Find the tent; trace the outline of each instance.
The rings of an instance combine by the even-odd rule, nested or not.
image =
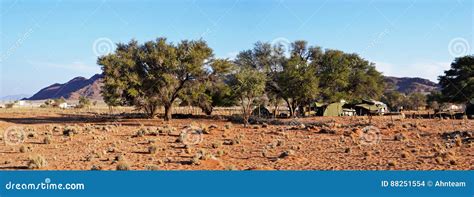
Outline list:
[[[323,116],[341,116],[343,113],[343,107],[344,103],[342,102],[335,102],[337,103],[332,103],[327,105],[325,109],[324,108]]]
[[[358,115],[376,114],[380,114],[382,115],[388,111],[387,105],[382,102],[373,100],[362,100],[364,101],[360,104],[355,105],[355,109]]]

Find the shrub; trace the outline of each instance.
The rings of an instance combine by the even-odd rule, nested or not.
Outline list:
[[[37,156],[30,157],[27,165],[28,169],[39,169],[43,168],[47,166],[47,162],[45,158],[40,155],[35,155]]]
[[[157,151],[158,147],[156,145],[152,145],[148,147],[148,153],[151,154],[155,154]]]
[[[97,171],[103,169],[101,167],[96,165],[92,165],[91,170],[93,171]]]
[[[44,137],[43,142],[45,144],[51,144],[52,140],[51,136],[48,135]]]
[[[30,152],[31,150],[31,148],[27,146],[22,145],[19,149],[19,152],[22,153]]]
[[[127,162],[123,161],[121,162],[119,162],[116,167],[116,170],[121,171],[125,171],[130,169],[130,166]]]
[[[388,161],[388,165],[392,167],[396,166],[397,164],[397,162],[392,160],[390,161]]]
[[[68,136],[69,137],[74,136],[72,135],[78,132],[73,128],[71,127],[66,127],[65,129],[64,127],[63,134],[64,136]]]
[[[145,170],[150,171],[155,171],[160,170],[159,166],[158,166],[154,164],[148,164],[146,165],[145,166]]]
[[[225,129],[231,129],[233,126],[233,124],[229,122],[230,123],[226,123],[224,126]]]
[[[351,152],[351,148],[347,148],[343,151],[346,153],[350,153]]]
[[[147,131],[144,129],[142,128],[140,129],[136,132],[134,136],[137,137],[142,137],[146,135]]]
[[[404,150],[401,154],[402,159],[403,158],[407,158],[411,157],[411,154],[409,152],[405,151]]]

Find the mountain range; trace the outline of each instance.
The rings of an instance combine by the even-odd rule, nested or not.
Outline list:
[[[397,90],[398,91],[403,93],[408,94],[415,92],[424,93],[422,94],[427,94],[435,90],[439,90],[440,88],[438,84],[427,79],[420,78],[416,77],[412,78],[408,77],[394,77],[386,76],[384,77],[385,83],[386,83],[388,88]]]
[[[83,77],[76,77],[67,82],[63,84],[57,83],[44,88],[26,100],[40,100],[60,98],[62,97],[66,99],[75,100],[79,99],[79,97],[84,96],[90,99],[95,100],[102,100],[102,97],[100,91],[103,84],[102,81],[103,75],[97,74],[88,79]]]
[[[90,99],[95,100],[102,100],[101,92],[102,80],[103,75],[97,74],[88,79],[83,77],[76,77],[67,82],[62,84],[58,83],[49,86],[42,89],[38,92],[25,100],[41,100],[58,98],[62,97],[66,99],[75,100],[79,99],[80,96],[84,96]],[[397,90],[406,94],[412,93],[413,92],[428,93],[439,88],[438,84],[427,79],[419,78],[401,77],[397,77],[385,76],[384,78],[388,88],[389,87]]]

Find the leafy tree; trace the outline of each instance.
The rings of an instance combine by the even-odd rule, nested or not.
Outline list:
[[[286,61],[284,46],[281,44],[276,44],[272,46],[269,42],[258,42],[254,44],[253,49],[240,52],[237,56],[235,62],[237,66],[242,67],[248,66],[253,68],[260,72],[264,73],[267,78],[265,88],[265,94],[270,104],[274,106],[273,114],[276,115],[276,110],[281,100],[281,95],[280,91],[278,87],[277,80],[278,74],[282,69],[283,62]]]
[[[244,121],[244,125],[247,126],[249,118],[252,112],[256,99],[264,94],[266,79],[265,73],[260,72],[256,69],[249,66],[244,66],[238,68],[237,72],[232,76],[230,82],[230,86],[232,90],[233,95],[237,98],[242,108],[242,116]]]
[[[439,83],[442,89],[441,91],[445,101],[450,102],[467,103],[474,98],[474,55],[469,55],[471,56],[466,56],[457,58],[453,61],[449,70],[445,71],[443,76],[439,76]]]
[[[349,62],[344,52],[336,50],[326,50],[322,58],[322,62],[319,68],[318,73],[320,77],[320,84],[322,97],[324,101],[330,102],[334,102],[338,101],[342,99],[347,99],[345,92],[349,84],[349,80],[350,72]]]
[[[413,110],[417,110],[421,107],[426,106],[426,97],[424,94],[415,92],[416,93],[411,93],[407,98],[407,104],[408,108]]]
[[[354,103],[360,102],[363,99],[367,98],[376,99],[380,99],[383,92],[385,88],[384,78],[382,74],[376,70],[375,65],[360,57],[356,54],[347,54],[346,57],[348,59],[349,63],[350,72],[348,77],[349,83],[345,90],[346,99]]]
[[[406,104],[405,101],[405,95],[395,90],[391,90],[386,92],[385,92],[383,96],[382,97],[382,102],[386,103],[390,108],[392,110],[397,110],[397,111],[402,108]]]
[[[235,100],[231,93],[231,89],[225,80],[229,77],[230,73],[235,69],[235,65],[230,61],[226,59],[216,59],[210,64],[210,68],[206,78],[203,83],[196,84],[195,86],[191,87],[182,95],[182,99],[191,104],[200,107],[206,115],[211,115],[215,106],[231,106],[235,104]]]
[[[385,86],[382,74],[375,69],[375,65],[360,57],[356,54],[347,54],[341,51],[335,50],[327,50],[322,57],[322,61],[318,71],[320,78],[320,86],[323,100],[330,102],[336,102],[342,99],[348,100],[352,102],[359,102],[365,98],[379,99],[383,92]]]
[[[307,104],[316,98],[318,93],[318,79],[315,73],[317,68],[315,64],[312,64],[313,56],[313,50],[308,49],[306,41],[297,41],[292,43],[291,56],[284,62],[282,71],[277,74],[276,84],[277,94],[286,102],[290,112],[290,116],[294,117],[297,107]]]
[[[197,83],[201,83],[206,74],[205,67],[211,59],[213,55],[211,50],[205,41],[201,40],[192,41],[184,40],[177,44],[167,42],[166,38],[159,38],[154,41],[149,41],[141,45],[132,39],[128,44],[118,43],[115,53],[98,58],[98,64],[101,65],[104,73],[104,82],[103,93],[105,102],[110,106],[125,105],[132,105],[146,112],[150,118],[155,117],[158,106],[163,105],[165,109],[164,120],[171,120],[171,113],[173,104],[181,93],[188,87]]]
[[[89,107],[91,104],[90,100],[87,98],[83,96],[80,96],[79,101],[79,106],[77,106],[81,108],[85,107]]]
[[[443,101],[442,94],[440,91],[432,91],[431,93],[426,96],[426,99],[429,107],[434,110],[439,110],[440,106],[440,105]]]

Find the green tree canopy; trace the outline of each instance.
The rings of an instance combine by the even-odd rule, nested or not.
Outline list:
[[[242,108],[242,115],[244,120],[244,124],[247,125],[250,116],[253,108],[255,104],[255,100],[263,95],[265,90],[266,78],[265,74],[250,66],[242,66],[237,69],[237,71],[231,78],[229,82],[232,89],[233,95],[237,98],[239,103]]]
[[[104,84],[102,92],[106,103],[112,106],[121,105],[132,105],[145,111],[149,117],[154,117],[159,106],[163,105],[165,110],[164,120],[170,120],[172,105],[184,89],[196,83],[200,83],[206,75],[206,66],[213,56],[212,50],[204,40],[184,40],[177,44],[167,42],[166,38],[159,38],[154,41],[149,41],[143,44],[139,44],[133,40],[126,44],[118,43],[115,53],[98,58],[98,64],[101,65],[104,75]]]
[[[450,69],[444,72],[444,76],[439,76],[439,83],[442,89],[442,96],[444,101],[449,102],[466,103],[471,101],[474,97],[474,55],[469,55],[471,56],[467,56],[456,58],[452,64]]]

